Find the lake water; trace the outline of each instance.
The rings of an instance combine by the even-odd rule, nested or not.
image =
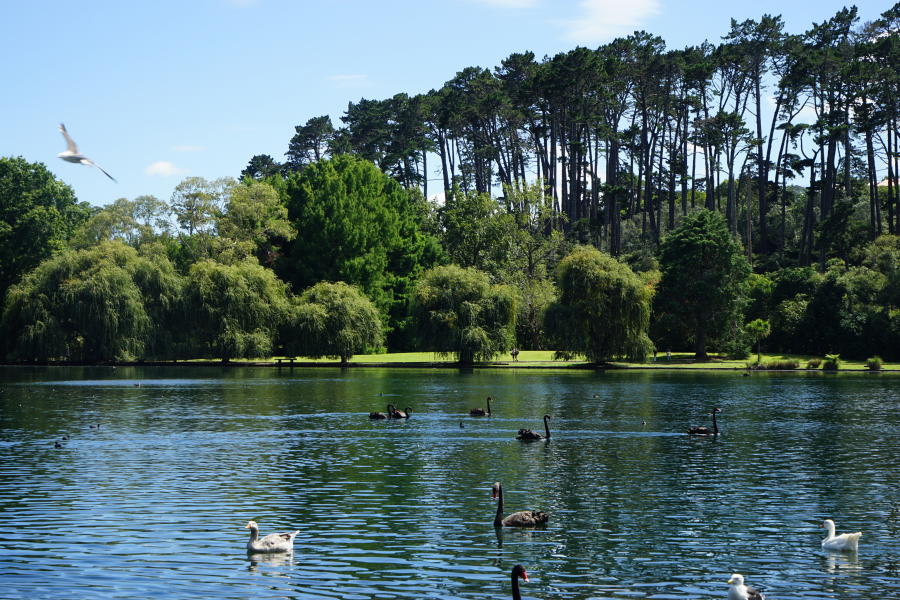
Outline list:
[[[888,374],[775,374],[554,371],[361,369],[230,369],[184,368],[0,368],[0,598],[509,598],[511,566],[522,563],[530,575],[522,594],[536,598],[725,598],[731,573],[740,573],[770,598],[900,598],[900,377]],[[503,482],[507,513],[535,508],[553,513],[547,527],[494,530],[491,484]],[[257,520],[262,534],[300,529],[293,555],[248,555],[246,523]],[[858,554],[822,551],[824,518],[834,519],[839,532],[863,531]],[[542,414],[552,414],[552,441],[527,443],[514,439],[519,427],[541,430]],[[369,411],[384,411],[388,402],[415,408],[409,421],[369,421]],[[712,425],[706,413],[719,406],[720,438],[692,438],[684,433],[689,425]],[[467,416],[493,396],[493,417]]]

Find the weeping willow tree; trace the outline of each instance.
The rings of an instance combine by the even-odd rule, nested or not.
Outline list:
[[[339,358],[345,363],[355,354],[378,347],[382,344],[382,324],[377,307],[355,287],[342,282],[333,283],[321,282],[303,292],[293,307],[283,332],[285,338],[284,349],[286,356],[296,355],[314,358]]]
[[[42,263],[19,284],[9,290],[0,329],[7,353],[11,358],[44,360],[62,357],[91,361],[106,360],[129,360],[145,356],[148,350],[165,351],[164,323],[179,302],[180,280],[167,258],[160,253],[145,256],[117,240],[79,251],[70,250]]]
[[[581,356],[595,363],[615,358],[644,361],[653,347],[647,334],[650,320],[650,305],[653,293],[652,287],[625,265],[591,247],[580,247],[561,262],[558,272],[558,300],[550,305],[545,313],[544,324],[545,334],[556,351],[556,357],[568,360]]]
[[[227,266],[210,260],[201,261],[191,266],[185,287],[185,320],[179,354],[186,357],[209,358],[221,358],[224,362],[234,358],[254,358],[271,356],[274,348],[274,339],[288,312],[287,285],[276,278],[272,271],[261,267],[253,258]]]
[[[417,324],[417,338],[420,349],[434,352],[441,356],[455,356],[459,362],[470,363],[476,360],[490,360],[513,347],[515,339],[516,298],[513,289],[504,285],[491,285],[487,274],[472,268],[464,268],[454,265],[436,267],[424,273],[418,282],[411,303],[411,313]]]

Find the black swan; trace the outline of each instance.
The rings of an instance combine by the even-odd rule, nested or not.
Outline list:
[[[713,417],[713,431],[706,427],[692,427],[687,430],[688,435],[711,435],[715,436],[719,434],[718,430],[716,418],[716,413],[723,411],[719,408],[715,408],[713,412],[708,414]]]
[[[405,412],[398,410],[395,408],[391,414],[392,418],[399,419],[408,419],[414,410],[408,406],[405,408]]]
[[[488,396],[487,401],[487,410],[479,408],[472,408],[469,413],[472,416],[492,416],[491,410],[491,406],[492,398]]]
[[[549,520],[550,514],[538,511],[520,511],[512,514],[504,519],[503,517],[504,503],[502,486],[498,481],[492,485],[493,498],[497,499],[499,494],[498,507],[494,522],[494,527],[534,527],[545,523]]]
[[[387,404],[387,414],[379,412],[369,412],[369,419],[386,419],[391,418],[395,409],[394,404]]]
[[[280,552],[291,552],[293,549],[294,540],[299,530],[292,532],[270,534],[260,539],[258,537],[259,533],[258,524],[254,521],[250,521],[245,529],[251,529],[251,537],[247,544],[247,548],[248,552],[259,552],[263,553]]]
[[[526,429],[520,429],[518,432],[517,439],[529,441],[530,440],[537,440],[550,439],[551,436],[548,422],[552,420],[552,418],[549,414],[545,414],[543,418],[545,427],[546,436],[543,436],[536,432]]]
[[[512,590],[512,595],[514,600],[521,600],[521,596],[519,588],[518,578],[520,577],[527,583],[529,582],[526,570],[522,565],[517,565],[513,567],[511,576]]]

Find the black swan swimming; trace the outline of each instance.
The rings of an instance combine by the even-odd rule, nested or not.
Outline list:
[[[398,410],[395,408],[391,414],[392,418],[399,419],[408,419],[414,410],[408,406],[405,408],[405,412]]]
[[[712,413],[708,413],[713,417],[713,431],[706,427],[692,427],[687,430],[688,435],[711,435],[715,436],[719,434],[718,430],[716,418],[716,413],[723,411],[719,408],[715,408]]]
[[[540,434],[531,430],[525,429],[520,429],[518,432],[517,439],[521,440],[532,441],[548,439],[549,440],[551,436],[548,422],[552,420],[552,418],[549,414],[545,414],[543,418],[545,427],[546,437]]]
[[[387,414],[379,412],[369,412],[369,419],[387,419],[391,417],[395,408],[393,404],[387,404]]]
[[[526,570],[522,565],[517,565],[513,567],[511,575],[512,591],[512,596],[514,600],[521,600],[521,596],[519,588],[518,578],[520,577],[527,583],[529,582]]]
[[[492,398],[488,396],[487,401],[487,410],[479,408],[472,408],[469,413],[472,416],[492,416],[491,410],[491,406]]]
[[[493,498],[497,499],[499,495],[498,507],[494,522],[494,527],[533,527],[544,524],[549,520],[550,514],[539,511],[521,511],[514,513],[503,519],[504,502],[502,486],[498,481],[492,485]]]

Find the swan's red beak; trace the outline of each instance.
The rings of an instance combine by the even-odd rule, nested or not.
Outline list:
[[[492,500],[496,500],[497,496],[497,491],[495,490],[493,490],[493,495]]]
[[[529,582],[529,581],[527,573],[528,572],[522,571],[522,577],[523,579],[526,583]]]

